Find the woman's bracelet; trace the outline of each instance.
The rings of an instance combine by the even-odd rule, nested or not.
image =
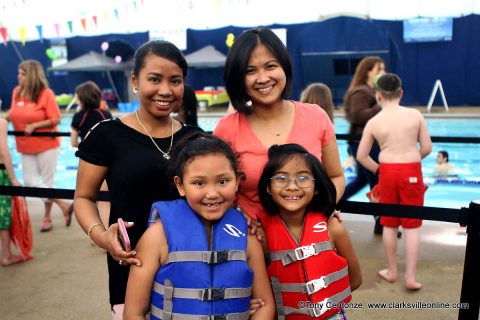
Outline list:
[[[106,226],[102,223],[96,223],[92,225],[91,225],[88,230],[87,233],[88,237],[89,237],[91,242],[95,245],[96,245],[94,241],[93,241],[91,237],[91,233],[95,227],[101,226],[105,229],[103,230],[107,230]]]

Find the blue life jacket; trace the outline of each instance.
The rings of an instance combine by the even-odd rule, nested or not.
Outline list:
[[[248,268],[246,254],[248,231],[246,220],[240,212],[232,208],[228,210],[221,219],[212,224],[211,245],[209,246],[204,222],[191,208],[185,200],[160,201],[153,204],[149,224],[161,219],[168,243],[168,260],[156,273],[151,298],[151,319],[226,319],[237,320],[248,319],[253,279],[253,272]]]

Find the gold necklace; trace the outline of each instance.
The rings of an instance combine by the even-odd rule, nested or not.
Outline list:
[[[173,123],[173,119],[171,119],[172,124],[171,129],[171,136],[170,145],[167,151],[168,152],[164,152],[157,144],[154,140],[153,138],[148,132],[146,128],[140,120],[138,115],[138,111],[139,110],[135,111],[136,118],[141,127],[142,127],[151,140],[152,142],[155,146],[162,154],[164,158],[168,160],[171,158],[169,154],[170,150],[171,151],[173,144],[173,131],[174,127]]]

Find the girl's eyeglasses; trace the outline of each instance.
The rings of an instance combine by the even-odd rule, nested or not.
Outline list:
[[[273,186],[280,187],[287,187],[292,181],[300,188],[308,188],[313,186],[314,184],[314,180],[316,180],[312,177],[307,175],[303,175],[293,178],[283,175],[278,175],[274,176],[270,179]]]

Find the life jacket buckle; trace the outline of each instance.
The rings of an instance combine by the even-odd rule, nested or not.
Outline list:
[[[210,259],[210,263],[220,263],[227,262],[228,260],[228,251],[226,250],[222,251],[214,251],[211,256]]]
[[[223,315],[213,315],[208,318],[211,320],[225,320],[227,319],[227,315],[225,314],[221,314]]]
[[[312,294],[321,290],[322,289],[327,287],[326,283],[325,282],[325,278],[323,275],[321,278],[312,280],[306,283],[307,292],[308,294]]]
[[[202,298],[202,301],[213,301],[224,300],[225,296],[225,288],[209,288],[204,290]]]
[[[316,254],[315,249],[313,245],[307,245],[309,246],[304,246],[296,248],[295,251],[295,255],[298,260],[302,260],[307,258]]]

